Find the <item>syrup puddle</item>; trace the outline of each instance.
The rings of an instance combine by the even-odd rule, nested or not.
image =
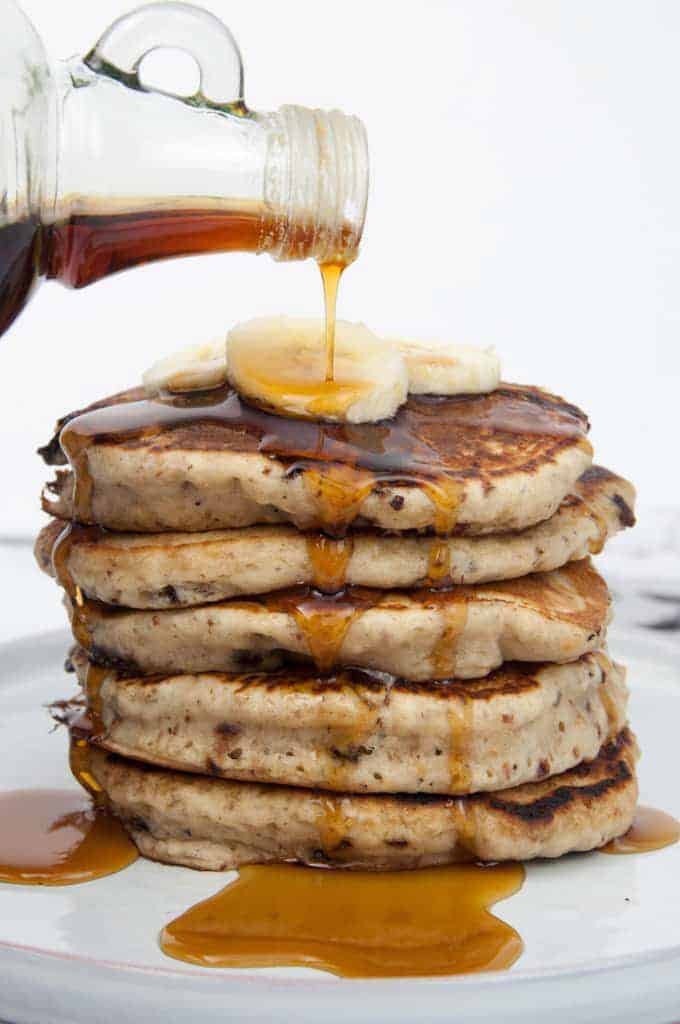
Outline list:
[[[70,885],[106,876],[126,867],[138,858],[138,852],[118,821],[107,813],[104,808],[95,807],[86,794],[64,790],[40,789],[0,793],[0,820],[6,824],[0,832],[0,881],[23,885]]]
[[[601,853],[618,855],[643,853],[658,850],[677,843],[680,839],[680,822],[665,812],[641,805],[637,810],[631,828],[621,836],[612,840],[605,846],[601,848]]]
[[[343,871],[287,865],[241,867],[238,878],[215,896],[191,908],[162,930],[160,946],[169,957],[208,967],[251,967],[300,966],[318,968],[343,977],[365,978],[446,975],[506,969],[520,957],[524,944],[515,930],[489,912],[490,907],[520,890],[525,874],[522,864],[503,864],[485,867],[473,863],[400,872]]]

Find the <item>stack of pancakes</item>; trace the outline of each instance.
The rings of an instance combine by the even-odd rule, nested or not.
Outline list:
[[[60,422],[55,439],[41,451],[49,464],[71,464],[46,491],[43,507],[54,517],[37,539],[37,561],[63,585],[76,644],[71,657],[89,706],[90,730],[86,779],[104,794],[144,855],[208,870],[282,859],[382,869],[442,864],[468,856],[485,860],[522,859],[596,848],[629,829],[636,804],[635,741],[627,728],[624,671],[606,653],[609,591],[589,559],[613,533],[633,523],[633,486],[592,462],[586,417],[572,405],[535,388],[505,385],[488,395],[433,398],[411,396],[392,421],[358,426],[292,420],[250,407],[232,390],[151,402],[139,388],[114,396]]]

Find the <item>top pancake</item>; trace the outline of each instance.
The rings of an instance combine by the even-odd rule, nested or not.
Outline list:
[[[61,445],[76,472],[75,496],[72,477],[64,477],[45,507],[53,514],[122,531],[207,530],[289,521],[301,529],[321,529],[340,536],[353,524],[392,530],[429,529],[441,534],[458,533],[480,534],[525,528],[550,517],[590,463],[593,454],[586,437],[588,423],[584,413],[563,400],[535,388],[507,384],[488,395],[441,398],[412,396],[392,420],[374,424],[352,425],[288,419],[250,407],[232,390],[222,390],[164,401],[146,399],[139,388],[105,399],[78,417],[62,420]],[[54,441],[41,451],[50,463],[64,464],[64,457]]]

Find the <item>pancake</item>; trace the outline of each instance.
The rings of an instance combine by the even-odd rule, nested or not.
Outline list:
[[[631,825],[638,797],[635,774],[636,742],[627,729],[605,746],[597,758],[553,778],[489,794],[461,798],[418,795],[352,795],[231,781],[156,769],[93,748],[88,767],[142,854],[155,860],[209,870],[229,870],[248,863],[292,861],[381,870],[414,868],[449,863],[464,854],[486,861],[525,860],[593,849],[624,833]]]
[[[504,580],[553,569],[599,551],[610,536],[633,523],[634,490],[631,484],[600,467],[593,467],[581,476],[574,490],[549,520],[521,532],[480,537],[441,538],[413,535],[388,536],[372,531],[358,531],[343,540],[334,541],[318,533],[302,534],[291,526],[283,525],[197,533],[123,534],[85,527],[65,528],[62,520],[54,520],[41,531],[36,546],[36,557],[43,570],[52,574],[56,539],[62,538],[58,563],[61,582],[73,592],[76,585],[90,599],[131,608],[169,608],[214,602],[245,595],[261,594],[298,585],[310,585],[326,592],[338,591],[346,584],[378,588],[437,586]]]
[[[396,531],[430,529],[442,535],[457,533],[481,534],[523,529],[551,517],[591,462],[592,450],[586,436],[588,421],[579,409],[537,388],[504,384],[491,394],[442,398],[412,395],[391,421],[354,425],[289,419],[252,408],[230,389],[162,401],[145,399],[140,388],[106,399],[90,411],[66,421],[60,436],[61,449],[67,451],[77,477],[63,473],[44,495],[44,508],[55,516],[123,531],[204,531],[286,521],[303,530],[320,529],[340,537],[354,524]],[[53,441],[42,450],[51,462],[65,461]]]
[[[81,650],[72,655],[80,680],[97,714],[97,744],[117,754],[165,767],[234,779],[357,792],[407,792],[463,794],[500,789],[559,773],[596,756],[604,742],[614,737],[625,725],[627,696],[624,670],[599,652],[562,666],[507,664],[487,677],[467,682],[411,684],[350,669],[320,680],[315,672],[298,668],[271,674],[180,674],[164,677],[126,678],[114,670],[93,668]]]
[[[557,570],[509,581],[454,588],[447,591],[383,591],[349,587],[338,596],[323,596],[303,587],[271,594],[256,601],[232,601],[181,609],[150,611],[121,609],[85,600],[81,607],[66,597],[75,638],[96,663],[122,667],[141,674],[176,672],[237,671],[275,667],[277,657],[311,658],[322,674],[339,665],[377,670],[414,681],[483,676],[506,660],[568,662],[603,646],[611,605],[606,585],[587,559]]]

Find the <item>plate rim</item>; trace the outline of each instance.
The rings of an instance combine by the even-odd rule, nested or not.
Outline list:
[[[43,957],[50,962],[85,966],[109,973],[131,973],[137,978],[144,977],[201,980],[212,985],[230,985],[263,986],[280,989],[328,990],[329,986],[357,989],[367,987],[376,993],[382,988],[413,986],[422,989],[444,988],[452,985],[472,989],[481,985],[497,987],[515,987],[520,984],[597,977],[614,971],[665,964],[680,959],[680,942],[654,950],[641,951],[609,956],[593,962],[577,961],[563,967],[545,967],[523,968],[515,964],[510,970],[482,971],[459,975],[355,979],[341,977],[311,968],[301,968],[309,973],[303,976],[281,977],[275,968],[268,968],[266,974],[247,969],[231,968],[174,967],[172,958],[168,957],[168,966],[135,963],[130,961],[108,959],[0,940],[0,959],[10,955],[20,958]],[[665,638],[649,637],[646,632],[635,630],[615,639],[631,647],[631,657],[652,657],[677,673],[680,689],[680,646]],[[0,642],[0,660],[10,652],[13,659],[21,656],[24,647],[27,655],[35,655],[37,648],[47,643],[64,641],[67,646],[72,637],[68,629],[52,629],[23,635]],[[68,888],[78,888],[96,883],[95,879]],[[225,875],[231,872],[200,872],[207,875]],[[7,681],[0,679],[0,695]],[[505,900],[500,900],[496,906],[502,906]]]

